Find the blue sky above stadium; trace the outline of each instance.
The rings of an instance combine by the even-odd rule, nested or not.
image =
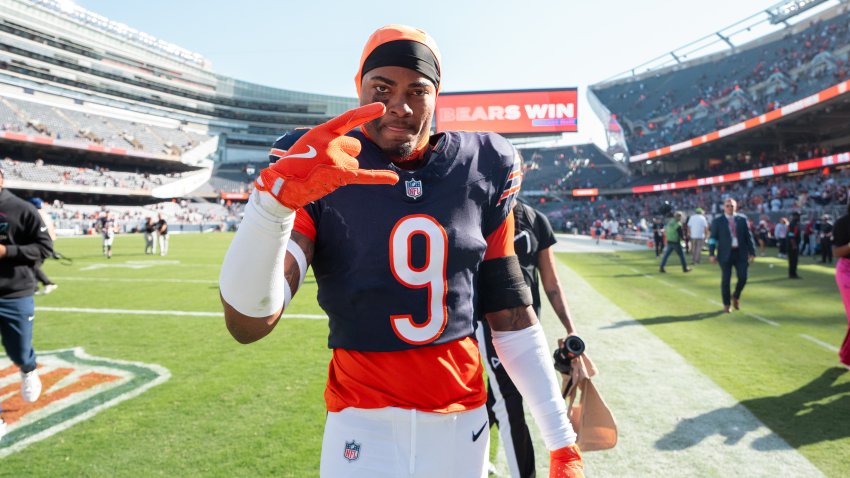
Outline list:
[[[365,2],[286,2],[266,0],[242,0],[238,2],[219,0],[143,1],[77,0],[76,5],[200,54],[211,61],[215,72],[248,81],[294,90],[345,96],[354,96],[353,78],[363,43],[373,30],[387,23],[404,23],[426,29],[437,41],[443,53],[443,91],[518,89],[579,86],[582,99],[585,87],[618,74],[776,4],[777,0],[661,0],[631,1],[528,0],[520,2],[504,0],[435,1],[424,3],[372,0]],[[586,121],[591,110],[580,103],[580,136],[600,139]]]

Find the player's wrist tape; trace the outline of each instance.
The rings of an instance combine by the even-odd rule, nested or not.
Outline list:
[[[494,312],[517,307],[531,305],[533,302],[531,292],[524,280],[522,272],[517,256],[508,256],[482,261],[479,272],[479,303],[484,313]]]
[[[541,432],[546,446],[549,452],[575,443],[576,437],[567,415],[566,404],[560,393],[552,362],[542,327],[538,323],[530,327],[517,331],[492,331],[492,339],[497,355],[528,406]]]
[[[286,294],[286,282],[284,274],[284,263],[287,247],[295,218],[294,211],[282,207],[273,214],[261,205],[261,198],[269,194],[254,191],[246,205],[243,218],[238,230],[225,256],[219,281],[221,295],[227,303],[242,314],[252,317],[266,317],[274,313],[284,305]],[[270,196],[271,201],[278,202]]]
[[[254,204],[256,211],[263,220],[261,225],[271,225],[272,228],[277,228],[276,224],[280,224],[289,220],[290,216],[294,217],[294,210],[287,207],[278,202],[270,193],[254,190],[249,198],[249,202]]]

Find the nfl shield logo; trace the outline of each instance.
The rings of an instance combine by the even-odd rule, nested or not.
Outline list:
[[[344,453],[344,457],[350,462],[357,460],[359,457],[360,445],[354,441],[349,441],[351,442],[346,441],[345,446]]]
[[[422,195],[422,182],[419,180],[412,179],[405,181],[406,191],[406,195],[412,199],[416,199]]]

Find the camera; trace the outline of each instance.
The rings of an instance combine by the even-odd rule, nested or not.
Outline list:
[[[564,345],[556,350],[553,355],[555,369],[562,374],[569,374],[571,369],[571,361],[582,354],[585,350],[585,343],[580,337],[572,335],[567,337],[564,342]]]

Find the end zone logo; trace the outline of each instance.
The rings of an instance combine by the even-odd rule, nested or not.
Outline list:
[[[89,356],[80,348],[53,351],[38,352],[39,374],[43,385],[42,394],[35,403],[25,403],[20,394],[20,374],[18,368],[7,359],[0,359],[0,406],[2,417],[7,425],[7,433],[0,441],[0,459],[33,443],[42,440],[125,400],[135,397],[170,378],[170,371],[157,365],[122,361]]]

